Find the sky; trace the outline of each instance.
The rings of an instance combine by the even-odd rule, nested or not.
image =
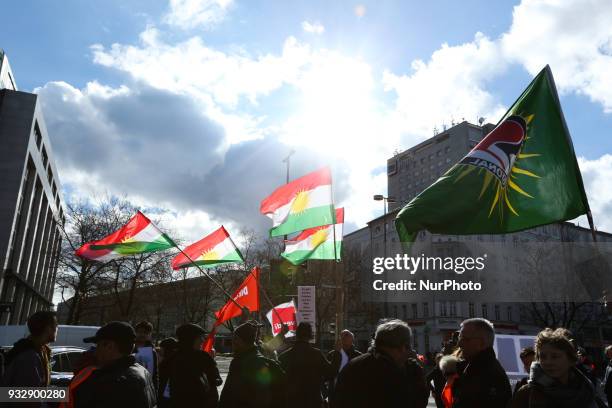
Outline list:
[[[333,172],[335,205],[346,207],[346,233],[364,226],[367,221],[382,214],[382,205],[371,196],[386,193],[386,159],[434,135],[432,130],[465,119],[475,124],[480,116],[495,124],[537,73],[547,64],[551,65],[597,227],[612,232],[612,24],[612,4],[609,0],[437,1],[329,1],[151,0],[65,0],[61,2],[25,0],[3,4],[0,44],[7,54],[19,89],[39,94],[65,200],[89,200],[108,195],[126,196],[185,240],[197,240],[223,223],[232,235],[247,227],[264,235],[271,222],[258,212],[260,201],[285,181],[285,157],[292,151],[290,175],[293,179],[328,164]]]

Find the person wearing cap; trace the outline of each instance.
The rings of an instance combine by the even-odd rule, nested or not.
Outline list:
[[[113,321],[98,329],[95,336],[83,339],[86,343],[96,343],[95,355],[97,367],[74,391],[74,400],[72,406],[76,408],[104,408],[111,407],[152,408],[156,407],[156,391],[150,373],[144,367],[137,363],[132,353],[134,349],[136,334],[132,326],[125,322]]]
[[[284,352],[279,357],[280,364],[287,375],[287,398],[290,402],[292,407],[309,408],[320,408],[323,401],[321,391],[324,381],[333,378],[334,372],[333,367],[323,355],[320,350],[312,346],[309,342],[313,336],[311,324],[305,322],[301,322],[296,329],[296,342],[291,348]]]
[[[154,384],[157,388],[159,382],[158,365],[158,356],[152,341],[153,325],[147,321],[142,321],[135,325],[136,339],[136,351],[135,353],[136,361],[147,369],[152,376]]]
[[[258,327],[251,322],[246,322],[237,327],[234,331],[232,345],[234,357],[230,364],[227,379],[222,391],[219,403],[219,408],[280,408],[286,406],[286,390],[285,373],[276,361],[264,357],[255,345]]]
[[[176,336],[178,340],[177,351],[168,363],[170,367],[169,384],[170,406],[174,408],[191,407],[189,408],[204,407],[209,408],[218,406],[218,393],[217,388],[222,382],[216,363],[212,357],[201,349],[205,334],[205,330],[198,325],[189,323],[179,326],[176,331]]]

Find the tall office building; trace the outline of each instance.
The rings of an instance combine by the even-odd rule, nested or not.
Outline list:
[[[57,172],[53,159],[51,147],[37,95],[18,91],[5,54],[0,50],[0,268],[0,324],[23,324],[33,312],[51,308],[59,252],[61,241],[60,227],[64,222],[60,189]]]
[[[480,126],[463,121],[431,138],[396,155],[387,161],[388,186],[388,196],[394,198],[395,202],[389,202],[389,211],[393,211],[395,208],[402,207],[436,180],[463,157],[487,134],[494,129],[494,124],[487,124]]]

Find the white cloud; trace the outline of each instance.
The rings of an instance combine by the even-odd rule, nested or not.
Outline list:
[[[612,113],[612,40],[612,3],[608,0],[547,0],[543,1],[523,0],[521,4],[514,8],[512,25],[509,31],[502,36],[501,41],[506,58],[510,61],[519,62],[534,76],[547,64],[551,65],[557,85],[561,92],[573,92],[586,95],[603,106],[605,112]]]
[[[593,216],[596,227],[601,230],[612,232],[612,188],[610,188],[610,180],[612,180],[612,154],[603,154],[600,158],[593,160],[588,160],[582,157],[579,158],[579,164]],[[585,225],[584,220],[580,225]]]
[[[325,29],[323,25],[319,22],[315,22],[311,23],[307,21],[303,21],[302,24],[302,28],[306,33],[320,34],[324,33]]]
[[[170,8],[164,19],[165,23],[184,29],[191,29],[200,26],[200,27],[209,28],[223,20],[228,10],[233,4],[233,0],[170,0]]]
[[[416,60],[412,62],[413,73],[409,75],[397,75],[388,71],[384,73],[383,82],[386,90],[395,92],[397,96],[396,101],[397,114],[403,119],[403,131],[421,136],[430,136],[434,126],[440,127],[444,123],[448,124],[453,119],[458,122],[463,118],[473,123],[477,117],[484,116],[495,122],[505,109],[485,88],[485,83],[504,71],[506,65],[500,58],[500,50],[498,44],[480,33],[477,33],[473,42],[452,46],[445,44],[433,53],[429,61]]]

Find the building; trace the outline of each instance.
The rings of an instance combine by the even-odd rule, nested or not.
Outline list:
[[[360,266],[364,273],[372,274],[372,258],[403,253],[395,227],[394,220],[399,210],[469,152],[494,126],[488,123],[482,127],[463,122],[397,155],[387,161],[388,175],[388,196],[395,199],[396,203],[389,201],[389,212],[368,222],[367,226],[344,236],[344,262],[349,255],[362,260]],[[534,334],[541,329],[531,314],[531,304],[500,302],[480,302],[473,300],[447,300],[433,295],[428,299],[421,298],[411,302],[402,302],[387,296],[384,301],[368,303],[367,299],[354,295],[345,304],[345,326],[356,332],[358,341],[362,342],[370,337],[379,317],[395,317],[407,321],[414,330],[413,346],[420,353],[439,350],[441,345],[457,330],[462,320],[473,317],[483,317],[492,321],[498,333],[509,334]],[[427,244],[463,241],[506,242],[533,242],[547,240],[558,242],[591,241],[591,231],[566,221],[511,234],[492,235],[448,236],[421,231],[416,241]],[[582,344],[594,350],[612,342],[612,327],[603,304],[592,303],[577,312],[586,316],[580,335]],[[359,271],[348,269],[344,276],[345,287],[363,284],[364,280]],[[612,233],[597,232],[598,241],[612,242]]]
[[[387,164],[388,186],[388,196],[393,197],[395,201],[389,201],[389,211],[402,207],[437,179],[462,158],[487,134],[496,127],[492,124],[488,123],[483,126],[474,125],[466,121],[460,123],[437,134],[433,137],[388,159]]]
[[[2,270],[0,277],[0,324],[23,324],[33,312],[51,308],[61,237],[60,228],[64,221],[59,180],[48,135],[37,95],[18,91],[6,55],[0,50],[0,181],[0,266]]]

